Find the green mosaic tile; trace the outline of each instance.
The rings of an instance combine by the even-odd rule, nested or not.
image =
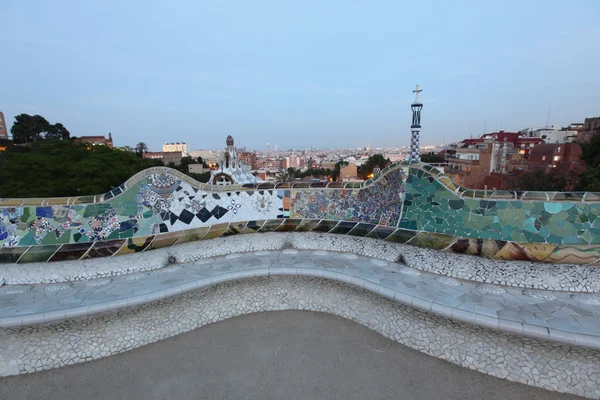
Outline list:
[[[51,262],[59,261],[78,260],[82,258],[93,245],[89,243],[75,243],[73,244],[67,244],[60,247],[48,261]]]
[[[36,262],[44,262],[48,261],[55,252],[59,249],[60,245],[45,245],[43,246],[33,246],[28,249],[22,256],[18,261],[19,264],[25,263]]]
[[[0,247],[0,263],[16,263],[19,259],[29,248],[29,246],[25,246],[23,247]]]

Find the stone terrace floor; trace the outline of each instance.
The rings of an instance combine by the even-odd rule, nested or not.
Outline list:
[[[600,295],[523,289],[471,282],[423,272],[398,264],[348,253],[320,251],[287,250],[261,251],[250,253],[236,253],[221,257],[209,258],[185,264],[174,264],[155,271],[69,283],[30,285],[13,285],[0,287],[0,328],[34,324],[99,313],[158,300],[221,282],[250,277],[274,275],[299,275],[321,277],[341,281],[378,293],[399,303],[460,321],[522,335],[592,348],[600,349]]]

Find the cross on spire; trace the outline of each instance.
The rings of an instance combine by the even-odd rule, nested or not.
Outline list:
[[[420,89],[420,87],[417,83],[415,90],[413,90],[413,93],[416,93],[418,96],[418,93],[422,92],[424,90]]]

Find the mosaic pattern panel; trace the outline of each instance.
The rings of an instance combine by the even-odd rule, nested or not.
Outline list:
[[[561,263],[598,264],[600,259],[600,201],[593,200],[596,193],[564,194],[533,192],[516,194],[494,192],[491,197],[506,195],[511,199],[494,199],[484,193],[458,188],[448,177],[426,164],[397,164],[387,168],[367,182],[316,184],[298,183],[264,184],[229,187],[210,187],[189,182],[183,174],[163,168],[145,170],[108,194],[66,199],[4,199],[0,208],[0,263],[16,263],[85,259],[141,252],[187,242],[238,234],[276,231],[323,232],[362,236],[438,250],[506,260],[525,260]]]
[[[283,218],[289,215],[289,190],[251,190],[231,192],[212,192],[198,189],[171,174],[154,174],[142,180],[115,198],[102,203],[96,203],[84,205],[63,205],[28,207],[0,207],[0,246],[8,247],[21,246],[40,246],[107,241],[152,235],[241,220]],[[287,192],[288,209],[284,210],[284,196]]]
[[[319,189],[293,190],[291,198],[291,214],[293,218],[303,218],[341,220],[371,223],[397,227],[402,213],[405,175],[398,169],[389,173],[367,188],[352,190]]]
[[[406,191],[403,216],[399,226],[409,230],[435,232],[465,238],[470,238],[556,245],[595,245],[600,243],[600,203],[586,203],[570,201],[536,201],[514,200],[470,199],[455,194],[427,172],[415,168],[411,168],[406,181]]]

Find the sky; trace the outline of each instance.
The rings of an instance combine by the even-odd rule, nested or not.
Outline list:
[[[298,148],[381,147],[409,146],[412,92],[417,83],[423,88],[421,145],[447,143],[501,129],[508,131],[545,126],[550,111],[549,123],[560,126],[600,115],[600,0],[407,1],[387,0],[211,1],[97,0],[0,0],[0,106],[10,127],[16,114],[40,114],[52,123],[61,122],[76,136],[112,134],[116,146],[134,145],[142,140],[155,152],[167,141],[188,142],[190,149],[222,148],[229,133],[238,145],[260,150],[277,142],[279,149]]]

